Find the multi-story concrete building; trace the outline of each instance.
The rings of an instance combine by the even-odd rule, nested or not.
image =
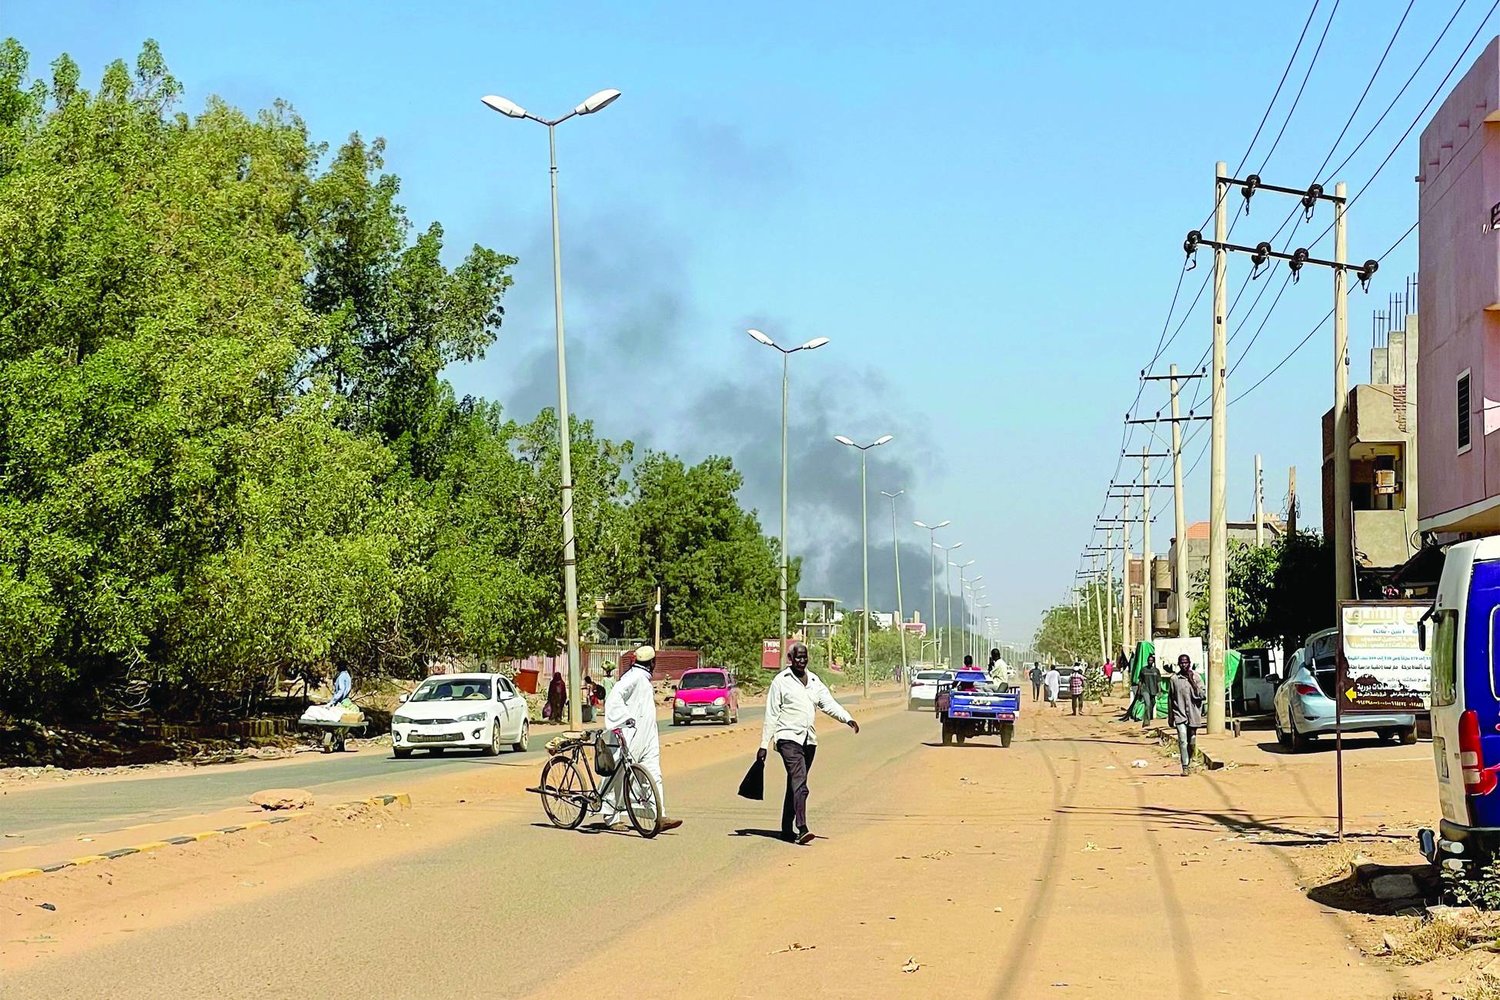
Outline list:
[[[1377,316],[1378,341],[1371,350],[1370,383],[1353,386],[1348,395],[1350,490],[1357,593],[1363,596],[1377,595],[1416,550],[1417,464],[1417,395],[1418,317],[1408,313],[1406,295],[1401,296],[1398,307]],[[1334,446],[1332,409],[1323,414],[1322,509],[1325,538],[1333,531]]]
[[[1417,182],[1419,186],[1419,314],[1422,334],[1416,375],[1419,442],[1417,526],[1431,540],[1500,532],[1500,446],[1490,450],[1488,440],[1500,425],[1500,341],[1500,171],[1500,39],[1494,39],[1456,85],[1421,134]]]

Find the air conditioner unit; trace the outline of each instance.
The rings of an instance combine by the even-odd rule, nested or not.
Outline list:
[[[1397,489],[1395,473],[1394,469],[1376,469],[1374,473],[1374,493],[1381,495],[1387,495],[1396,493]]]

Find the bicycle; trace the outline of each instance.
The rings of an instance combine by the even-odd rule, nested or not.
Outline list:
[[[628,744],[621,729],[610,730],[608,739],[604,729],[562,734],[547,745],[550,755],[542,770],[539,786],[526,790],[541,795],[545,813],[552,824],[561,829],[577,829],[589,813],[601,811],[607,794],[620,782],[624,783],[626,810],[632,826],[643,838],[650,839],[659,834],[661,824],[660,791],[652,775],[641,765],[631,759]],[[602,786],[595,781],[596,767],[604,782]],[[594,761],[590,763],[587,754],[594,750]],[[634,728],[633,721],[627,720],[626,727]]]

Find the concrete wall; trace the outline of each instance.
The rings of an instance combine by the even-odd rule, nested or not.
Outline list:
[[[1500,39],[1493,39],[1440,107],[1422,133],[1419,165],[1419,311],[1421,331],[1417,370],[1420,498],[1418,512],[1423,530],[1488,530],[1499,525],[1500,448],[1493,457],[1485,446],[1490,423],[1480,405],[1488,397],[1500,396],[1500,350],[1487,346],[1500,332],[1500,245],[1491,223],[1491,207],[1500,204]],[[1471,448],[1460,454],[1457,447],[1456,376],[1465,369],[1471,370]]]
[[[1408,540],[1415,525],[1411,521],[1408,510],[1354,510],[1354,543],[1361,564],[1377,567],[1390,567],[1401,566],[1413,552]]]

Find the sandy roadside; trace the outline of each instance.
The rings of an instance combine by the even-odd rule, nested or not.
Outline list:
[[[542,761],[534,758],[509,764],[500,756],[487,768],[440,774],[408,785],[414,807],[408,810],[361,808],[346,810],[319,809],[288,824],[14,882],[0,884],[0,914],[4,914],[7,934],[0,942],[0,973],[25,968],[40,959],[66,956],[146,930],[192,920],[195,916],[329,876],[370,871],[406,854],[464,842],[481,831],[508,824],[531,824],[544,819],[538,798],[523,790],[536,782]],[[663,767],[668,779],[734,759],[748,759],[760,737],[759,726],[682,732],[663,744]],[[904,709],[904,703],[886,701],[860,715],[873,720]]]

